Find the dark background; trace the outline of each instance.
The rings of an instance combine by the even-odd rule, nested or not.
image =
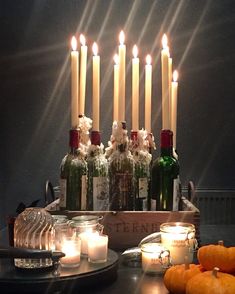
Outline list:
[[[165,31],[168,35],[173,63],[173,67],[179,70],[179,90],[177,147],[180,158],[182,184],[187,185],[188,180],[193,180],[198,189],[235,189],[234,155],[235,137],[234,115],[235,99],[234,95],[235,89],[235,2],[231,0],[216,0],[212,1],[198,0],[161,0],[157,1],[99,0],[95,1],[69,0],[16,0],[9,1],[0,0],[0,97],[1,137],[0,152],[0,214],[1,226],[5,224],[6,215],[14,212],[17,205],[21,201],[28,205],[35,199],[43,199],[45,180],[50,179],[54,185],[58,185],[60,161],[68,149],[68,132],[70,125],[70,37],[77,32],[77,38],[82,32],[86,36],[89,49],[86,107],[86,115],[91,118],[91,74],[90,70],[91,46],[94,41],[98,42],[101,59],[101,119],[102,141],[106,147],[111,133],[113,90],[113,54],[117,52],[119,31],[123,29],[126,35],[127,55],[127,63],[131,63],[132,47],[136,42],[140,51],[141,68],[143,72],[146,54],[150,52],[154,61],[153,68],[152,127],[157,145],[154,157],[159,154],[159,135],[161,128],[161,76],[160,61],[161,37]],[[131,122],[131,77],[130,64],[127,65],[126,116],[129,133]],[[141,78],[141,126],[143,126],[144,84]]]

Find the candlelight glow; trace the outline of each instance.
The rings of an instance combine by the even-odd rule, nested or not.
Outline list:
[[[134,58],[137,58],[138,54],[138,49],[136,45],[134,45],[133,48],[133,50],[132,50]]]
[[[146,57],[146,64],[150,65],[152,60],[151,56],[148,54]]]
[[[162,38],[162,45],[164,49],[167,49],[168,41],[166,34],[164,34]]]
[[[123,31],[121,31],[119,35],[119,41],[122,46],[124,44],[125,36]]]
[[[177,82],[178,78],[178,71],[176,70],[174,70],[173,75],[173,81],[176,82]]]
[[[94,42],[92,48],[93,53],[96,57],[98,54],[98,46],[96,42]]]
[[[115,64],[119,64],[119,58],[118,54],[115,54],[113,58],[113,59],[115,63]]]
[[[86,41],[84,36],[82,33],[80,36],[80,41],[81,45],[85,46]]]
[[[77,41],[75,36],[73,36],[71,40],[71,46],[73,51],[76,51],[77,47]]]

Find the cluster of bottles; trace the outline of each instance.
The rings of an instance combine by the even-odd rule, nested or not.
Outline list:
[[[61,164],[60,183],[61,194],[60,201],[60,208],[68,210],[92,210],[99,211],[114,210],[131,211],[164,210],[168,211],[175,210],[179,210],[180,191],[179,170],[179,164],[177,158],[173,154],[172,142],[173,134],[171,130],[162,130],[161,135],[161,156],[152,162],[151,148],[149,142],[152,139],[144,133],[146,131],[132,132],[130,141],[128,139],[127,132],[125,123],[119,123],[115,122],[109,146],[105,151],[101,142],[99,132],[91,132],[91,143],[86,152],[80,148],[80,131],[76,129],[70,130],[70,151],[63,159]]]

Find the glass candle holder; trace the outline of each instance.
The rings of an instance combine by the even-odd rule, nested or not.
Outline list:
[[[193,257],[194,252],[197,247],[197,241],[195,238],[195,227],[193,224],[180,222],[171,222],[167,223],[160,224],[161,237],[161,241],[163,246],[167,248],[170,252],[172,264],[180,264],[184,263],[186,257],[189,263],[192,263]]]
[[[92,263],[104,263],[107,261],[108,249],[108,236],[106,235],[93,235],[88,238],[88,261]]]
[[[81,244],[81,240],[79,238],[75,237],[64,237],[63,241],[62,241],[60,250],[64,253],[65,253],[65,257],[64,257],[60,259],[60,263],[62,267],[73,267],[71,268],[78,267],[80,264]]]
[[[81,239],[81,254],[86,256],[88,253],[88,239],[93,236],[96,235],[102,234],[103,230],[103,226],[99,223],[99,219],[100,221],[101,217],[93,215],[82,215],[80,216],[74,217],[70,223],[70,225],[73,231],[73,233]]]
[[[146,243],[141,246],[141,251],[142,269],[144,273],[151,274],[163,274],[165,271],[170,265],[170,254],[169,250],[168,250],[159,243]]]

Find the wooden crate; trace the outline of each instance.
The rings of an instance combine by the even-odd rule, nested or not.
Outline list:
[[[153,232],[158,232],[161,224],[167,222],[185,222],[194,224],[196,229],[196,238],[200,244],[200,211],[189,201],[183,197],[181,206],[183,211],[172,212],[174,211],[149,211],[145,212],[141,211],[58,211],[58,199],[45,208],[53,214],[66,214],[70,219],[75,216],[87,214],[104,216],[100,223],[104,225],[104,233],[108,234],[109,238],[109,247],[118,250],[123,250],[128,248],[137,246],[142,239]]]

